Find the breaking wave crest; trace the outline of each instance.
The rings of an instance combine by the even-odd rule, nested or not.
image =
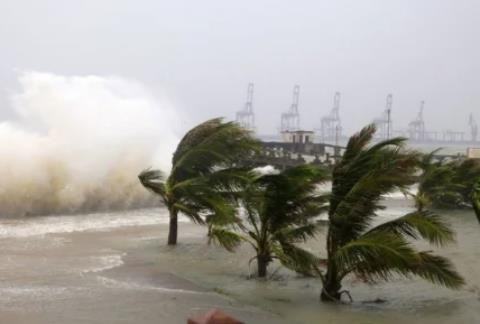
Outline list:
[[[11,96],[11,107],[16,115],[12,119],[0,122],[0,217],[11,217],[27,215],[69,213],[136,207],[151,205],[155,200],[139,184],[136,176],[143,168],[154,166],[167,170],[174,147],[178,140],[174,128],[178,121],[175,111],[169,102],[164,99],[154,98],[140,83],[117,77],[79,76],[68,77],[36,72],[26,72],[19,76],[20,90]]]

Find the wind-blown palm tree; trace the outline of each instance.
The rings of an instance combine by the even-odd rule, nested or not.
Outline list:
[[[397,190],[406,191],[416,180],[416,174],[420,156],[416,152],[407,151],[402,148],[405,140],[401,138],[394,138],[369,146],[376,128],[371,124],[350,138],[344,155],[334,167],[332,178],[332,191],[329,208],[329,227],[327,235],[327,273],[318,272],[323,284],[321,299],[325,301],[337,301],[341,299],[342,291],[342,281],[347,275],[352,273],[369,282],[389,279],[395,274],[407,276],[410,274],[417,275],[432,282],[452,288],[460,287],[465,282],[447,259],[425,251],[417,251],[409,240],[422,238],[433,244],[442,245],[452,241],[455,235],[440,217],[425,210],[413,212],[394,220],[375,226],[373,222],[377,211],[384,208],[381,204],[382,196]]]
[[[249,131],[232,122],[224,122],[219,117],[200,124],[189,131],[179,143],[172,159],[172,167],[169,177],[165,178],[159,170],[145,170],[139,175],[139,179],[143,186],[160,196],[168,210],[170,218],[169,227],[168,244],[173,245],[177,244],[178,221],[179,212],[198,223],[204,223],[211,218],[229,220],[235,216],[235,210],[229,200],[235,193],[235,189],[238,183],[245,180],[245,172],[237,165],[239,161],[249,156],[258,149],[258,141],[254,139]]]
[[[212,238],[232,252],[241,242],[248,242],[255,250],[258,269],[258,277],[266,277],[268,264],[277,258],[284,266],[299,272],[309,273],[318,260],[314,255],[296,245],[298,243],[304,242],[307,238],[313,237],[317,230],[317,224],[315,217],[325,210],[326,196],[318,192],[318,185],[327,179],[326,171],[312,166],[304,165],[288,169],[278,174],[257,175],[246,187],[241,198],[244,214],[242,220],[230,227],[216,226],[212,228]]]
[[[434,161],[434,154],[439,151],[436,150],[428,154],[423,155],[420,164],[421,173],[419,177],[417,194],[414,196],[418,210],[430,206],[437,208],[448,208],[471,207],[471,196],[473,192],[476,179],[480,178],[480,162],[474,159],[466,159],[460,158],[449,161]]]
[[[431,206],[439,208],[444,208],[458,206],[462,199],[460,192],[461,186],[455,183],[455,168],[453,162],[446,163],[442,161],[434,161],[434,155],[441,149],[437,149],[427,154],[422,155],[419,165],[421,173],[418,179],[418,188],[414,198],[417,209],[420,211]]]
[[[472,203],[475,214],[479,222],[480,222],[480,179],[479,179],[474,186],[471,196]]]
[[[478,185],[478,181],[480,178],[480,159],[464,159],[455,163],[455,177],[454,181],[460,186],[459,192],[462,198],[464,203],[471,203],[470,199],[475,190],[475,186]]]

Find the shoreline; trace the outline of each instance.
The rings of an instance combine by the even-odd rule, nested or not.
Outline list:
[[[248,261],[253,253],[248,246],[241,246],[235,254],[206,243],[206,228],[190,223],[181,223],[179,229],[179,246],[171,247],[166,245],[167,228],[160,209],[151,209],[138,214],[102,214],[52,219],[48,227],[45,219],[20,220],[16,223],[0,221],[0,229],[8,231],[0,239],[3,248],[0,252],[0,318],[11,324],[27,323],[46,324],[83,323],[115,324],[120,323],[186,323],[187,317],[218,308],[248,323],[302,323],[333,322],[337,324],[348,323],[418,323],[421,318],[421,324],[442,323],[471,323],[480,317],[478,288],[480,284],[475,273],[480,255],[476,245],[478,226],[474,218],[460,210],[447,216],[458,231],[458,243],[441,252],[452,258],[467,279],[469,285],[460,291],[452,291],[433,286],[419,279],[411,280],[400,279],[372,287],[350,279],[345,282],[345,288],[350,290],[356,303],[349,305],[327,305],[319,302],[320,283],[315,279],[302,278],[281,268],[278,273],[280,280],[261,281],[248,278]],[[389,202],[390,212],[383,216],[396,215],[407,207],[403,200]],[[320,233],[318,240],[311,241],[308,247],[321,254],[324,234]],[[378,305],[361,302],[384,298],[388,302]],[[277,268],[276,264],[269,268],[272,274]],[[95,227],[99,223],[112,226]]]
[[[176,247],[169,247],[165,244],[168,225],[162,224],[120,228],[118,232],[138,233],[135,244],[125,249],[121,257],[122,263],[96,273],[98,276],[107,278],[111,285],[134,290],[146,290],[158,294],[165,301],[175,301],[175,313],[164,313],[165,317],[158,318],[158,323],[185,323],[189,317],[205,313],[214,308],[220,309],[225,312],[246,323],[263,323],[267,324],[284,323],[278,314],[273,313],[266,309],[244,302],[225,292],[213,289],[173,272],[169,265],[161,264],[158,259],[161,250],[175,252],[176,248],[199,244],[204,236],[197,236],[188,238],[189,242],[184,245],[180,244]],[[193,228],[197,231],[203,232],[204,228],[188,223],[182,223],[183,227]],[[153,230],[159,235],[142,237],[142,233],[149,234]]]
[[[146,324],[185,324],[189,317],[218,308],[247,323],[283,323],[278,316],[260,308],[245,304],[207,288],[174,273],[169,264],[163,264],[159,258],[159,250],[164,250],[163,244],[166,233],[166,224],[145,224],[83,231],[63,232],[49,232],[18,237],[11,235],[0,237],[0,241],[4,247],[0,252],[0,319],[11,324],[21,324],[25,323],[46,324],[82,323],[95,324],[139,323]],[[34,228],[39,224],[33,218],[28,225]],[[73,228],[80,219],[71,220]],[[20,226],[25,226],[23,219]]]

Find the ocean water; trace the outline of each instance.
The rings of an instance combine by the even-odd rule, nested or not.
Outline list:
[[[163,207],[130,211],[79,215],[39,217],[0,220],[0,319],[6,323],[185,323],[187,316],[200,313],[212,308],[221,308],[250,323],[480,323],[480,226],[470,211],[456,211],[443,214],[458,232],[457,243],[437,252],[452,259],[468,283],[458,292],[435,286],[416,278],[409,280],[400,277],[391,282],[370,286],[351,278],[346,279],[345,285],[354,299],[353,304],[327,305],[319,302],[320,284],[319,280],[302,278],[274,264],[269,269],[272,277],[267,282],[249,278],[255,265],[248,262],[254,252],[244,245],[234,254],[207,243],[205,228],[191,223],[183,217],[180,222],[179,245],[173,248],[165,245],[168,215]],[[381,222],[399,216],[411,208],[410,203],[400,195],[392,195],[386,200],[389,208],[378,217]],[[317,239],[308,243],[307,248],[321,255],[324,250],[324,232]],[[436,249],[422,244],[421,248]],[[373,303],[380,298],[384,303]]]

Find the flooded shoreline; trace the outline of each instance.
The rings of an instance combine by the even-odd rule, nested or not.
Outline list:
[[[327,305],[319,302],[320,282],[316,279],[302,278],[274,264],[269,268],[274,277],[266,282],[250,279],[248,262],[253,252],[243,245],[235,255],[215,246],[206,244],[206,229],[181,219],[178,246],[172,248],[165,245],[167,230],[167,216],[165,210],[156,208],[124,212],[38,218],[0,220],[0,241],[3,247],[0,253],[0,318],[11,323],[128,323],[134,321],[145,323],[185,323],[187,316],[215,307],[220,307],[249,323],[308,323],[317,322],[354,323],[472,323],[480,319],[480,279],[475,273],[480,267],[480,251],[475,243],[479,232],[478,224],[469,211],[454,211],[445,216],[452,224],[457,232],[457,244],[441,250],[441,254],[450,257],[466,280],[468,285],[458,291],[437,287],[416,278],[412,280],[400,279],[370,287],[352,278],[347,279],[344,288],[350,290],[355,302],[350,305]],[[392,218],[407,210],[408,205],[398,197],[389,202],[389,208],[380,218]],[[320,254],[323,250],[323,233],[316,240],[308,243],[308,248]],[[385,303],[369,303],[377,299],[385,300]]]
[[[130,215],[128,222],[125,214],[98,214],[60,217],[21,219],[16,223],[9,219],[6,225],[0,220],[2,250],[0,254],[0,320],[10,323],[129,323],[135,322],[148,323],[185,323],[188,316],[217,307],[253,322],[277,323],[276,316],[257,308],[241,304],[230,298],[204,288],[175,274],[167,268],[159,266],[154,254],[145,251],[151,243],[162,245],[166,231],[161,214],[161,209],[140,210]],[[97,227],[97,223],[104,223],[103,227]],[[50,226],[45,225],[47,220],[52,222]]]

